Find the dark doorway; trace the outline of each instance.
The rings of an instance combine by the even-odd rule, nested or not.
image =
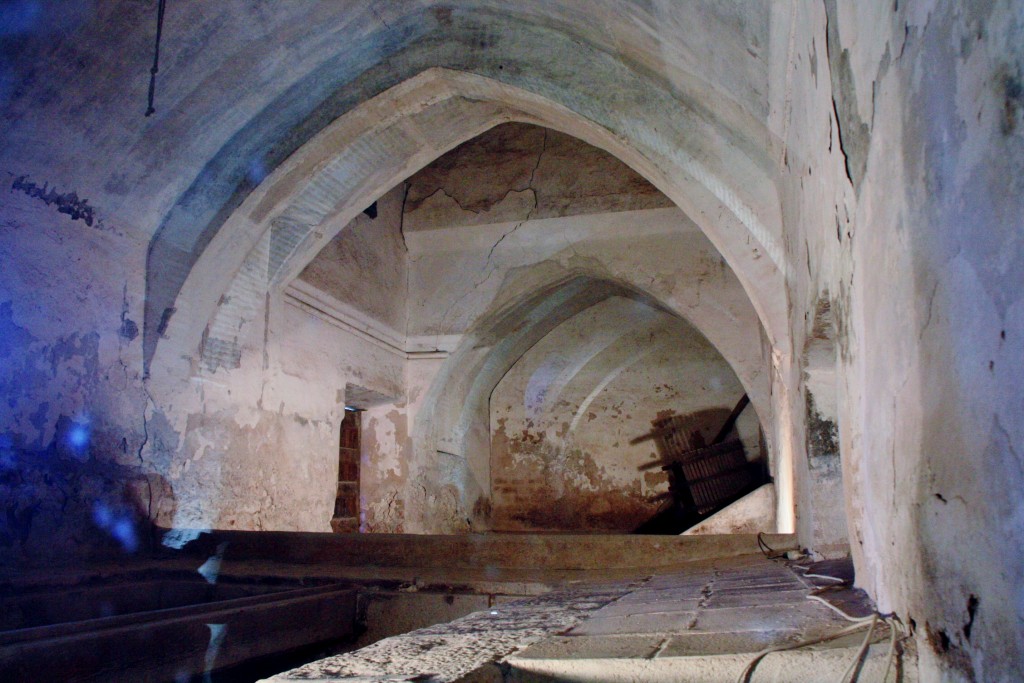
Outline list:
[[[361,411],[345,408],[345,415],[340,428],[338,480],[334,513],[331,522],[332,530],[337,533],[354,533],[359,531],[360,417]]]

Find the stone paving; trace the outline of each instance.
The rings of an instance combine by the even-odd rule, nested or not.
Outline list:
[[[698,569],[653,577],[642,586],[612,603],[591,613],[587,619],[562,636],[556,636],[517,655],[520,659],[545,658],[560,650],[569,656],[578,649],[585,656],[603,647],[617,651],[617,658],[630,657],[649,658],[703,653],[756,652],[764,647],[813,636],[849,625],[839,615],[821,604],[807,599],[811,586],[785,566],[758,558],[705,565]]]
[[[640,582],[617,581],[612,583],[572,587],[536,597],[504,603],[453,621],[385,639],[356,651],[323,659],[274,677],[271,681],[312,680],[319,681],[428,681],[433,682],[454,681],[512,653],[557,633],[565,632],[578,624],[589,614],[630,593]]]
[[[692,664],[705,669],[692,680],[734,680],[753,654],[763,649],[833,634],[852,624],[823,603],[806,598],[818,585],[783,564],[758,556],[697,563],[688,569],[626,581],[574,584],[540,597],[512,602],[444,624],[386,639],[358,651],[322,660],[275,677],[271,681],[427,681],[431,682],[593,680],[672,680]],[[755,680],[816,680],[829,670],[828,679],[837,678],[852,659],[864,633],[860,632],[815,648],[773,655]],[[880,680],[888,652],[887,627],[878,627],[864,672],[875,676],[864,680]],[[871,605],[847,592],[846,601],[870,614]]]

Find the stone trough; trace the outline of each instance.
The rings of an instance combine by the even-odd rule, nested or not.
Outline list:
[[[64,586],[43,585],[0,593],[0,666],[6,681],[64,680],[69,681],[189,681],[195,676],[262,657],[286,653],[312,644],[336,642],[353,636],[358,592],[344,582],[294,582],[225,579],[213,584],[196,575],[123,575],[88,585]]]

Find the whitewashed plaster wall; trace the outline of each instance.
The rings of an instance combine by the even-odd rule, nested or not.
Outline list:
[[[164,408],[189,408],[189,391],[156,410],[150,397],[166,378],[143,361],[187,320],[200,331],[170,354],[187,375],[203,329],[259,235],[243,219],[199,279],[195,302],[175,298],[233,212],[280,164],[325,126],[381,92],[436,67],[501,83],[480,95],[509,98],[614,151],[649,178],[711,235],[755,301],[772,347],[773,408],[778,420],[800,427],[807,409],[801,357],[820,300],[827,298],[836,318],[838,421],[847,513],[860,583],[888,610],[917,625],[926,676],[955,680],[1020,678],[1024,653],[1020,505],[1022,448],[1020,270],[1022,55],[1020,4],[1010,0],[799,3],[466,2],[424,2],[284,3],[179,3],[167,17],[155,117],[143,117],[153,38],[153,7],[135,2],[59,3],[3,36],[1,167],[11,183],[0,199],[5,270],[0,282],[5,323],[3,481],[5,561],[47,561],[73,547],[126,546],[93,520],[90,498],[132,499],[148,514],[170,499],[159,477],[183,437]],[[795,466],[800,539],[813,544],[814,514],[801,433],[777,445]],[[394,183],[378,179],[350,187],[352,217]],[[402,130],[420,151],[435,152],[412,126]],[[521,117],[503,104],[478,121]],[[77,448],[86,412],[90,426],[87,455]],[[771,296],[759,297],[751,283],[772,281]],[[267,290],[252,292],[259,322]],[[408,172],[430,161],[412,154]],[[776,268],[781,279],[748,275]]]
[[[164,526],[183,528],[230,528],[329,531],[338,473],[338,439],[349,384],[392,398],[391,411],[374,412],[368,421],[372,457],[392,462],[403,441],[397,431],[404,423],[406,358],[393,323],[403,324],[405,312],[406,256],[400,233],[403,193],[400,187],[379,199],[376,219],[361,215],[342,230],[345,238],[334,241],[289,289],[268,300],[263,324],[250,331],[237,368],[207,368],[199,362],[187,392],[180,392],[177,412],[187,422],[178,430],[185,435],[164,475],[175,493],[172,510],[162,510],[155,520]]]
[[[1021,492],[1021,354],[1024,325],[1020,316],[1022,181],[1024,177],[1024,137],[1021,130],[1024,17],[1019,3],[900,2],[895,4],[828,2],[794,11],[787,66],[774,81],[781,94],[774,127],[785,138],[783,208],[786,224],[803,226],[786,240],[794,263],[807,262],[807,276],[792,279],[794,346],[803,348],[824,300],[836,322],[838,421],[848,518],[859,583],[875,597],[881,611],[893,610],[916,631],[924,678],[936,680],[1014,680],[1020,677],[1024,635]]]
[[[384,29],[440,27],[441,39],[404,34],[394,47],[405,53],[401,60],[387,60],[381,72],[360,83],[380,94],[364,103],[350,94],[331,100],[269,149],[276,155],[310,137],[309,122],[323,121],[326,111],[344,113],[267,176],[252,171],[271,167],[262,148],[245,168],[244,181],[236,175],[238,155],[295,112],[287,107],[267,106],[245,131],[255,137],[210,160],[211,183],[191,186],[168,215],[150,248],[145,347],[158,376],[193,352],[200,335],[202,360],[210,369],[238,366],[242,349],[259,329],[264,290],[272,291],[304,264],[347,218],[358,213],[380,191],[452,145],[504,119],[532,120],[569,130],[623,155],[683,204],[733,260],[749,265],[737,273],[765,324],[772,346],[784,343],[778,332],[785,303],[777,244],[778,219],[769,170],[744,140],[759,128],[726,100],[713,100],[665,120],[669,129],[686,128],[685,147],[664,146],[658,126],[637,123],[650,116],[662,118],[675,108],[654,103],[662,96],[629,68],[593,51],[585,63],[620,70],[630,82],[623,91],[643,96],[619,98],[623,102],[651,104],[632,115],[602,107],[592,86],[563,91],[554,72],[538,81],[535,73],[519,64],[522,58],[532,63],[562,44],[561,34],[532,26],[509,41],[479,43],[487,56],[487,77],[461,70],[470,54],[446,37],[456,22],[474,36],[480,27],[473,13],[432,11],[402,14]],[[765,15],[751,16],[749,25],[732,14],[690,14],[693,20],[720,22],[757,36]],[[718,107],[744,131],[737,137],[716,125],[709,110]],[[206,210],[237,180],[233,194],[205,228]],[[487,16],[487,35],[509,37],[519,30],[499,31],[500,13]],[[612,115],[622,137],[585,117],[602,121]],[[238,207],[219,230],[215,224],[229,207]],[[330,64],[344,73],[352,64],[341,57]],[[181,260],[192,265],[184,281],[179,280]],[[437,450],[415,459],[423,463],[446,452]],[[311,75],[313,94],[324,85]],[[573,55],[582,44],[570,41],[568,53]],[[674,86],[692,88],[694,84],[682,78]],[[546,69],[561,61],[539,59]],[[591,70],[568,70],[590,78]],[[472,478],[480,480],[484,469],[478,467]],[[381,83],[398,85],[380,93]],[[775,290],[775,296],[761,292],[762,286]],[[511,60],[495,59],[507,50]],[[672,167],[686,169],[681,173],[665,172]],[[209,291],[225,291],[218,300]],[[400,74],[418,74],[402,81]],[[446,473],[448,464],[434,468]]]
[[[337,238],[328,243],[304,269],[297,279],[349,307],[352,316],[366,318],[379,328],[378,335],[400,343],[405,333],[407,310],[408,274],[406,250],[402,233],[405,187],[399,184],[374,203],[375,217],[371,218],[368,213],[361,213],[344,227]]]

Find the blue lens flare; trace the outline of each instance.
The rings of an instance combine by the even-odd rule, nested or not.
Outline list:
[[[93,511],[93,522],[99,527],[106,530],[113,524],[113,515],[109,507],[105,504],[101,502],[97,502],[94,506]]]
[[[96,526],[110,534],[121,546],[126,553],[134,553],[140,546],[134,521],[129,514],[116,511],[103,502],[97,502],[93,508],[93,520]]]
[[[68,431],[66,438],[69,446],[78,451],[84,450],[89,444],[91,434],[87,423],[75,423]]]
[[[119,541],[125,551],[131,553],[135,552],[138,548],[138,541],[134,525],[131,519],[124,517],[115,522],[110,531],[114,538]]]
[[[257,158],[250,161],[247,171],[247,177],[251,184],[258,185],[267,177],[268,173],[265,165],[262,160]]]

